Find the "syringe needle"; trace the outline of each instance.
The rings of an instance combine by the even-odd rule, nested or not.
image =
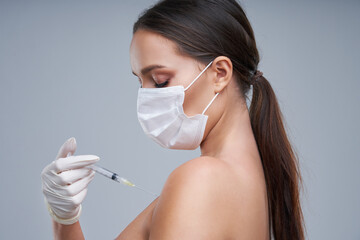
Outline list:
[[[143,191],[148,193],[149,194],[153,195],[153,196],[157,197],[159,195],[157,195],[142,188],[136,185],[133,186]]]
[[[120,182],[126,185],[137,188],[147,193],[157,197],[159,195],[157,195],[142,188],[134,184],[128,180],[124,178],[120,177],[117,177],[118,182]]]

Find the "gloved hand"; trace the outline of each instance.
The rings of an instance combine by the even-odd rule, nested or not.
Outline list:
[[[88,185],[94,177],[95,173],[94,171],[85,167],[98,161],[100,157],[93,155],[88,155],[70,156],[76,151],[76,142],[75,138],[70,138],[61,147],[55,160],[43,169],[41,174],[43,194],[50,214],[56,222],[67,225],[77,222],[81,213],[81,204],[86,195]]]

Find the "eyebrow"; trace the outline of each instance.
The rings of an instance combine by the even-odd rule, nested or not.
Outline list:
[[[165,66],[161,65],[152,65],[148,66],[142,69],[141,72],[142,75],[146,75],[146,74],[154,69],[159,68],[165,68]],[[131,72],[136,76],[137,76],[133,71]]]

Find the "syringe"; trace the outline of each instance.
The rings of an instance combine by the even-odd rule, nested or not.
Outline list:
[[[152,195],[157,197],[157,195],[142,188],[134,184],[128,180],[111,171],[100,166],[96,164],[92,164],[94,165],[89,165],[88,168],[90,168],[96,172],[106,177],[115,181],[123,184],[128,186],[137,188]]]

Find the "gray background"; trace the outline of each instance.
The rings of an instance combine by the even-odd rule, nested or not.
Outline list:
[[[52,235],[50,218],[43,202],[40,177],[41,170],[54,159],[59,148],[66,139],[73,136],[77,138],[78,148],[76,154],[95,154],[101,157],[101,164],[149,190],[159,193],[169,173],[179,165],[198,155],[199,151],[178,151],[162,149],[144,135],[136,117],[137,80],[131,73],[129,61],[129,46],[132,35],[132,25],[141,11],[155,1],[8,1],[0,1],[0,185],[0,239],[50,239]],[[359,142],[360,103],[359,84],[360,1],[250,1],[241,1],[254,29],[262,59],[259,68],[270,81],[277,95],[287,123],[290,137],[299,155],[305,186],[302,201],[308,233],[307,239],[360,239]],[[113,239],[154,199],[150,195],[108,180],[96,175],[85,200],[81,221],[86,239]]]

